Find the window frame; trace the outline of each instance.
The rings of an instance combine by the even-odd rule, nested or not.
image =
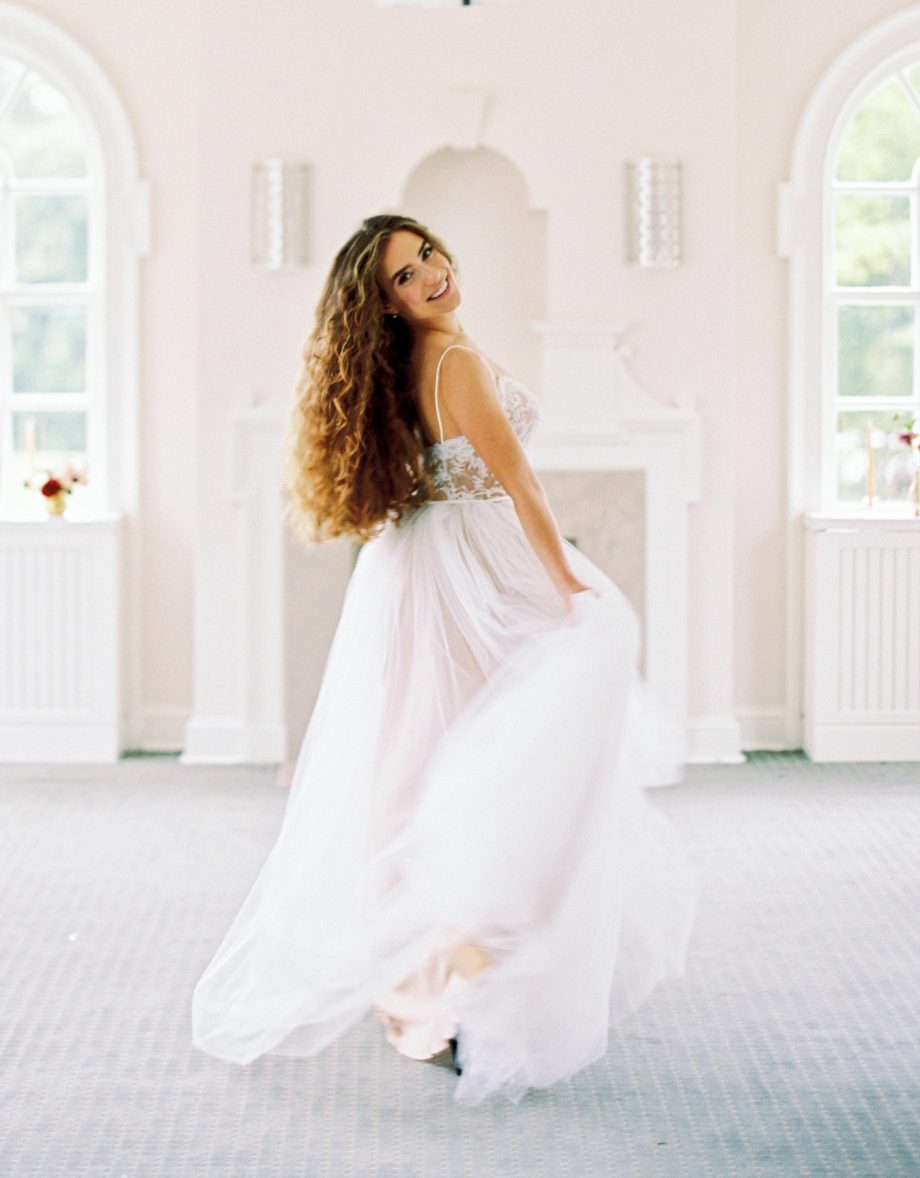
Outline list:
[[[920,45],[908,47],[875,66],[852,91],[837,115],[824,158],[823,185],[821,358],[822,362],[819,463],[820,467],[820,510],[858,510],[860,503],[839,499],[837,487],[837,417],[839,412],[877,410],[882,414],[906,413],[920,419],[920,156],[914,161],[910,179],[894,181],[842,181],[835,178],[839,148],[858,109],[876,89],[890,80],[898,80],[920,123],[920,97],[906,76],[908,68],[920,64]],[[914,313],[913,328],[912,385],[911,398],[845,397],[838,394],[839,308],[857,305],[912,307]],[[909,286],[839,286],[836,281],[836,197],[844,194],[906,196],[909,204],[911,238],[910,261],[911,270]]]
[[[92,365],[99,394],[87,429],[91,484],[79,491],[88,493],[83,502],[92,518],[137,515],[139,504],[138,309],[139,261],[150,253],[150,190],[139,177],[137,151],[133,132],[120,97],[95,59],[63,30],[43,16],[0,0],[0,53],[16,59],[43,76],[65,96],[88,133],[88,174],[99,177],[95,225],[90,224],[90,269],[95,266],[98,282],[94,297],[98,299],[103,329],[88,336],[87,365]],[[0,503],[0,519],[9,517]]]
[[[7,373],[12,374],[12,335],[10,329],[10,310],[18,306],[81,307],[86,310],[86,344],[83,392],[16,392],[11,376],[9,389],[0,390],[0,518],[20,518],[24,496],[9,500],[7,464],[14,464],[12,415],[31,412],[78,411],[86,412],[87,430],[86,460],[90,473],[89,484],[79,490],[81,513],[99,514],[105,511],[111,479],[105,433],[107,312],[104,282],[106,268],[105,247],[105,180],[102,149],[97,131],[82,103],[42,67],[0,44],[1,55],[16,60],[25,68],[2,109],[4,117],[31,76],[39,76],[61,92],[82,129],[87,156],[87,171],[84,177],[22,177],[4,174],[4,196],[9,206],[0,209],[4,222],[0,229],[10,246],[6,272],[0,272],[0,303],[4,308],[0,321],[0,357]],[[16,198],[22,194],[83,195],[87,200],[87,270],[85,283],[60,282],[16,283]]]

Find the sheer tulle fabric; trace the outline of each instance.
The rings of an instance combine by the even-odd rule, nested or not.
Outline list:
[[[695,883],[681,844],[642,787],[676,780],[683,757],[680,739],[636,670],[640,634],[633,610],[617,587],[576,548],[565,545],[572,570],[596,592],[580,594],[570,616],[529,545],[509,499],[455,499],[433,502],[363,546],[351,579],[315,710],[297,761],[281,832],[241,909],[196,987],[193,999],[193,1042],[218,1057],[244,1064],[264,1053],[312,1056],[375,1007],[390,1016],[389,1032],[398,1040],[402,1001],[408,1022],[399,1049],[422,1056],[459,1026],[461,1064],[455,1099],[473,1104],[498,1091],[516,1101],[528,1087],[547,1087],[604,1055],[610,1026],[639,1005],[661,980],[681,973],[695,906]],[[446,967],[452,948],[466,942],[487,952],[490,965],[468,979]]]

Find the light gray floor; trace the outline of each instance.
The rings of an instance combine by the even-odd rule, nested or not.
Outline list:
[[[270,770],[181,767],[173,758],[132,758],[112,767],[0,767],[0,1176],[103,1176],[107,1178],[423,1176],[663,1176],[894,1176],[920,1174],[920,955],[916,928],[920,911],[920,766],[811,766],[798,757],[776,755],[736,767],[692,769],[685,784],[653,795],[686,835],[702,874],[703,902],[685,983],[668,987],[612,1038],[607,1058],[556,1089],[468,1110],[452,1103],[452,1074],[396,1055],[371,1018],[314,1061],[264,1057],[245,1070],[202,1055],[189,1046],[190,991],[246,892],[277,831],[285,799]]]

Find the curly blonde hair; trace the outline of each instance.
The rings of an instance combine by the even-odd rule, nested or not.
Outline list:
[[[285,466],[285,516],[296,537],[307,544],[345,535],[366,541],[388,520],[400,521],[432,496],[433,486],[423,461],[423,433],[411,384],[410,361],[413,337],[404,320],[384,313],[385,297],[378,275],[384,244],[393,232],[404,228],[431,242],[453,265],[453,259],[438,238],[410,216],[383,214],[367,218],[339,251],[331,267],[316,312],[316,324],[304,347],[303,363],[291,416]]]

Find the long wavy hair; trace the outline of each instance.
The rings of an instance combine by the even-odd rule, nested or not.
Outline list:
[[[398,523],[432,496],[433,486],[423,461],[424,442],[409,366],[414,337],[403,319],[384,313],[385,295],[379,277],[381,255],[391,233],[404,228],[431,242],[453,265],[453,258],[434,234],[410,216],[383,214],[367,218],[339,251],[331,267],[316,312],[315,327],[305,343],[285,454],[285,517],[296,537],[307,545],[339,536],[369,539],[387,519]]]

